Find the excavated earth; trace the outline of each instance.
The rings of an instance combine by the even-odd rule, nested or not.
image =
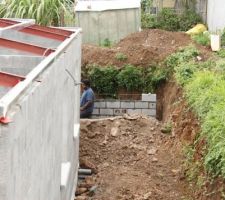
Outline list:
[[[192,113],[185,100],[182,93],[182,89],[178,87],[174,81],[172,79],[157,89],[157,116],[161,121],[141,115],[135,115],[131,116],[127,115],[108,119],[91,119],[81,120],[80,145],[80,167],[85,168],[92,169],[92,175],[87,177],[79,182],[76,194],[76,200],[187,200],[220,200],[214,193],[195,192],[195,188],[191,188],[185,177],[185,173],[183,149],[186,144],[192,144],[200,130],[200,126],[196,116]],[[132,34],[122,40],[111,48],[105,48],[92,45],[83,45],[82,50],[82,69],[84,72],[88,65],[96,64],[103,67],[109,65],[121,67],[125,64],[131,64],[137,66],[145,67],[153,65],[162,61],[169,55],[175,52],[181,47],[186,46],[192,42],[189,36],[178,32],[170,32],[154,29],[156,30],[147,30]],[[201,58],[208,58],[209,53],[208,49],[203,47],[197,46],[202,53]],[[172,125],[172,129],[166,134],[161,131],[167,122]],[[120,60],[115,57],[119,53],[126,55],[128,59]]]
[[[82,50],[82,67],[89,65],[96,64],[101,66],[105,66],[112,65],[119,67],[123,66],[125,64],[132,64],[136,66],[140,66],[144,67],[155,64],[165,59],[167,56],[176,51],[181,47],[186,46],[191,43],[190,36],[184,33],[180,32],[170,32],[162,30],[155,29],[151,29],[131,34],[113,46],[109,48],[105,48],[97,46],[91,45],[83,45]],[[128,59],[121,60],[116,57],[118,53],[125,55]]]
[[[161,133],[161,123],[155,119],[140,115],[124,115],[126,116],[107,119],[89,119],[81,121],[80,146],[80,165],[84,168],[91,168],[93,172],[92,176],[87,177],[84,181],[80,182],[76,199],[111,200],[188,200],[192,199],[192,195],[184,179],[184,174],[182,173],[183,159],[180,142],[175,138],[173,134],[169,134]]]

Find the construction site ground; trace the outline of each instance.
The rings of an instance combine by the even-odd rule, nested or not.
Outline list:
[[[182,148],[180,143],[172,134],[166,134],[161,132],[162,124],[156,119],[140,115],[127,115],[108,119],[86,120],[81,121],[80,161],[81,167],[90,168],[94,171],[92,176],[81,182],[77,191],[77,199],[110,200],[190,200],[192,196],[187,183],[184,178],[183,169],[182,171],[183,163]]]
[[[80,166],[83,168],[88,168],[92,169],[92,175],[79,182],[78,188],[76,194],[76,200],[178,200],[213,199],[195,192],[195,189],[191,187],[185,176],[185,159],[184,149],[187,144],[193,143],[194,139],[199,131],[199,122],[195,116],[188,107],[180,87],[179,88],[173,80],[169,80],[157,89],[157,114],[160,121],[156,119],[141,115],[124,116],[107,119],[89,119],[81,120],[80,145]],[[109,65],[114,65],[121,68],[124,64],[131,64],[135,66],[145,67],[153,65],[163,61],[166,57],[179,49],[192,43],[190,37],[183,33],[170,32],[159,30],[146,30],[144,31],[132,34],[110,48],[106,48],[90,45],[83,45],[82,70],[85,71],[88,66],[95,64],[103,67]],[[204,47],[198,47],[202,53],[202,58],[207,57],[209,53],[208,49]],[[128,56],[126,60],[117,60],[115,54],[122,53]],[[166,123],[171,123],[171,130],[166,133],[162,133]]]

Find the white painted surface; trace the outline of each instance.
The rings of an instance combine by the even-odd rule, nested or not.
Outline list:
[[[69,162],[65,162],[67,163],[62,163],[61,166],[61,186],[60,184],[61,189],[66,189],[67,187],[70,174],[71,168],[71,163]]]
[[[207,22],[209,30],[209,31],[214,32],[220,31],[224,29],[225,27],[225,1],[223,0],[208,0],[207,13]]]
[[[55,57],[51,55],[42,62],[42,65],[38,65],[38,69],[30,72],[29,77],[27,81],[16,88],[8,100],[10,100],[10,107],[7,108],[7,117],[12,118],[12,123],[5,125],[0,125],[0,154],[2,161],[0,164],[0,200],[69,200],[73,199],[77,180],[79,148],[79,137],[74,142],[74,123],[79,125],[79,111],[80,89],[79,85],[75,86],[73,81],[66,72],[67,68],[79,82],[80,77],[81,43],[81,34],[79,30],[75,37],[66,41],[66,46],[61,46],[61,52],[57,51],[54,53]],[[61,180],[61,163],[71,162],[70,174],[68,177],[66,187],[60,190]],[[37,78],[42,82],[36,81]],[[47,67],[42,66],[47,64]]]

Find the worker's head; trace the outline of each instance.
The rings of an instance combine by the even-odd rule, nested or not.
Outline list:
[[[86,89],[90,87],[90,81],[86,79],[85,79],[81,81],[82,85],[83,88]]]

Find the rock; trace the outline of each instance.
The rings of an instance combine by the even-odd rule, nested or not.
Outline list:
[[[119,131],[118,127],[112,127],[111,132],[110,130],[110,134],[114,137],[116,137],[118,135],[118,131]]]
[[[147,200],[151,197],[152,193],[153,192],[149,192],[147,193],[143,196],[143,200]]]
[[[157,151],[157,149],[153,148],[147,151],[148,156],[149,155],[155,155]]]
[[[178,169],[172,169],[171,172],[175,175],[176,175],[181,171]]]
[[[198,61],[201,61],[202,59],[202,57],[198,56],[196,57]]]
[[[86,196],[81,196],[75,197],[75,200],[88,200],[88,196],[84,195]]]
[[[86,188],[78,188],[76,191],[76,195],[80,195],[87,192],[89,190]]]
[[[155,156],[153,159],[152,157],[152,162],[158,162],[158,160]]]

